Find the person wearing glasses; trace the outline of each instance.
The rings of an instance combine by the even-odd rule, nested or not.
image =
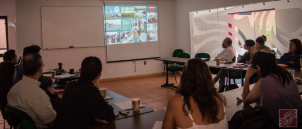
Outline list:
[[[37,80],[42,76],[43,72],[43,62],[42,58],[40,54],[35,54],[30,53],[23,57],[23,67],[24,75],[21,81],[20,81],[12,87],[7,96],[7,105],[18,109],[24,112],[31,117],[31,118],[34,122],[37,128],[52,128],[54,124],[54,121],[56,117],[56,113],[51,104],[49,96],[44,92],[44,90],[39,87],[41,83]]]

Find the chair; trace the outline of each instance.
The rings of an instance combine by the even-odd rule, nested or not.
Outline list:
[[[8,116],[6,112],[5,111],[6,101],[8,100],[2,100],[1,98],[0,103],[0,109],[3,119],[4,123],[3,124],[3,129],[5,129],[5,121],[7,121],[7,123],[11,126],[10,129],[12,129],[12,125],[11,127],[12,123],[10,121]]]
[[[169,71],[173,73],[174,74],[176,83],[177,83],[176,76],[175,72],[177,71],[181,71],[182,70],[182,66],[170,66],[166,69]],[[180,53],[175,57],[184,58],[190,58],[190,55],[187,53]]]
[[[183,50],[181,49],[176,49],[173,53],[173,57],[176,57],[179,53],[183,53]],[[163,61],[164,64],[169,63],[167,64],[172,64],[172,63],[168,61],[167,63],[167,61]],[[163,76],[165,72],[166,65],[164,65],[164,69]]]
[[[210,55],[207,53],[198,53],[194,56],[200,58],[208,58],[210,61]]]
[[[20,124],[25,120],[27,120],[33,123],[34,123],[34,122],[29,115],[22,111],[16,108],[12,107],[8,105],[5,108],[5,110],[7,113],[10,120],[11,121],[14,128],[15,129],[17,129]],[[37,129],[36,128],[35,124],[33,129]],[[29,122],[26,122],[21,125],[23,125]]]
[[[34,123],[28,120],[24,120],[19,124],[18,129],[36,129],[36,127]]]
[[[236,62],[236,56],[234,56],[232,60],[233,63]]]

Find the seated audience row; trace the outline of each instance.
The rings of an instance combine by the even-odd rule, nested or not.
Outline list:
[[[99,58],[95,57],[88,57],[83,60],[80,70],[80,78],[76,81],[71,82],[67,85],[63,94],[62,103],[59,99],[59,108],[55,107],[51,96],[46,88],[47,84],[43,76],[43,61],[40,53],[40,46],[33,45],[28,47],[24,48],[23,56],[21,65],[16,67],[17,73],[16,74],[15,66],[17,62],[17,56],[14,50],[8,50],[4,55],[4,62],[0,63],[0,81],[1,85],[0,90],[1,112],[7,104],[8,105],[23,111],[29,115],[35,123],[38,128],[49,128],[64,129],[68,128],[79,129],[86,128],[93,125],[95,122],[110,123],[115,122],[115,117],[112,106],[109,105],[101,95],[99,91],[100,86],[98,80],[101,76],[102,68],[102,64]],[[220,70],[217,78],[212,79],[212,75],[208,66],[205,62],[196,58],[188,61],[184,67],[181,78],[180,87],[176,90],[176,94],[170,99],[164,119],[163,128],[228,128],[228,123],[226,119],[225,113],[226,100],[223,95],[218,92],[214,85],[217,80],[225,77],[225,71]],[[268,109],[274,119],[276,124],[278,124],[278,113],[279,109],[297,109],[298,113],[298,124],[302,124],[302,102],[298,92],[297,85],[288,71],[283,68],[278,66],[276,62],[275,53],[272,53],[268,47],[264,45],[265,40],[265,36],[256,38],[256,47],[254,40],[246,40],[244,47],[247,51],[244,55],[238,57],[238,62],[247,63],[252,63],[247,71],[245,83],[242,93],[242,99],[245,104],[250,104],[260,100],[260,105]],[[286,53],[280,58],[279,63],[283,63],[292,67],[300,67],[301,40],[293,39],[290,43],[289,53]],[[222,45],[224,49],[215,59],[219,59],[225,61],[230,61],[234,57],[234,53],[232,49],[232,39],[226,38]],[[253,75],[258,75],[260,78],[251,91],[249,89],[249,83]],[[7,114],[2,113],[4,119],[8,119]]]
[[[299,91],[296,83],[290,73],[285,69],[277,65],[275,55],[275,53],[258,52],[253,55],[252,64],[247,71],[246,78],[242,94],[242,99],[245,104],[250,104],[255,102],[260,101],[260,106],[267,108],[269,112],[272,116],[274,120],[276,125],[279,125],[279,109],[297,109],[298,113],[297,112],[298,124],[302,124],[302,101],[298,91]],[[249,78],[254,74],[258,74],[261,78],[257,82],[250,92],[249,85]]]
[[[1,93],[0,100],[1,98],[1,112],[7,104],[28,114],[35,123],[38,128],[54,128],[54,124],[57,129],[61,128],[64,129],[68,128],[81,129],[93,125],[94,122],[100,122],[107,123],[114,122],[115,116],[112,108],[104,99],[101,95],[98,89],[100,87],[97,80],[101,77],[102,65],[100,59],[96,57],[89,57],[85,58],[81,65],[79,81],[71,83],[67,85],[63,95],[63,103],[60,105],[61,109],[56,112],[54,106],[51,102],[51,97],[46,93],[50,92],[44,87],[41,87],[41,83],[38,78],[42,78],[43,70],[43,63],[41,55],[39,53],[39,47],[34,45],[24,48],[24,54],[21,65],[17,69],[22,77],[14,86],[14,81],[16,77],[15,64],[17,57],[14,50],[10,50],[5,53],[5,62],[0,63],[0,72],[1,80],[0,78],[1,85],[0,89]],[[4,119],[8,118],[6,114],[2,113]]]

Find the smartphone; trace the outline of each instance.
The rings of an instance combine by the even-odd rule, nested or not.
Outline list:
[[[241,99],[237,97],[236,98],[238,103],[242,102],[242,99]]]

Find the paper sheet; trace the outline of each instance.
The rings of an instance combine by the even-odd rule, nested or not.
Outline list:
[[[55,78],[64,78],[69,77],[76,76],[76,74],[65,74],[61,75],[57,75],[53,77]]]
[[[153,124],[155,125],[151,128],[154,129],[162,129],[162,127],[163,121],[157,121]]]
[[[43,68],[43,73],[49,73],[54,70],[44,69]]]
[[[113,97],[107,96],[106,96],[105,100],[113,99]]]
[[[132,101],[130,100],[128,100],[126,101],[114,102],[114,106],[115,105],[122,109],[123,110],[128,110],[133,108],[132,105]],[[144,105],[140,104],[140,107],[144,107]]]

